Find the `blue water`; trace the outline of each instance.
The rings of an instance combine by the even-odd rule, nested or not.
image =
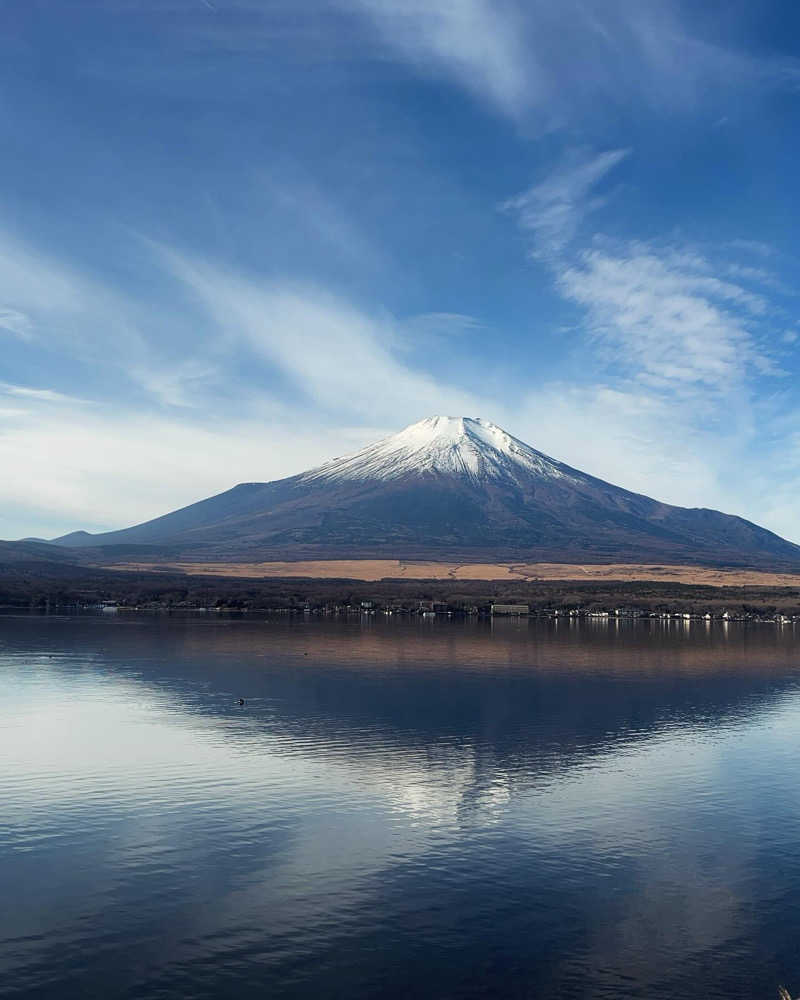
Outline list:
[[[0,617],[0,994],[29,998],[316,998],[320,997],[773,998],[780,982],[800,992],[800,637],[789,627],[691,624],[480,622],[386,619],[356,621],[121,615]]]

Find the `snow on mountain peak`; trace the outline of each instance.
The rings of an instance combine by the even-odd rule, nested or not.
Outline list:
[[[510,480],[517,482],[521,478],[573,479],[576,475],[573,471],[515,438],[495,424],[481,418],[434,416],[422,420],[397,433],[346,457],[335,459],[305,474],[303,480],[391,480],[414,474],[453,475],[478,480]]]

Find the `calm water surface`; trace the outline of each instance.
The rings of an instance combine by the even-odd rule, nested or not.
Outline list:
[[[0,994],[28,998],[318,998],[393,997],[772,998],[780,981],[800,992],[800,634],[770,626],[412,621],[373,619],[357,622],[109,615],[103,617],[0,617]]]

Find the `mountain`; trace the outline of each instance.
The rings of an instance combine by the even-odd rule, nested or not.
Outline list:
[[[748,521],[709,509],[675,507],[611,485],[546,456],[485,419],[430,417],[359,451],[293,477],[273,482],[241,484],[226,492],[134,527],[97,535],[76,532],[55,540],[56,544],[81,548],[102,546],[107,555],[122,559],[147,556],[232,561],[304,558],[396,558],[513,561],[610,562],[669,562],[800,569],[800,547]]]

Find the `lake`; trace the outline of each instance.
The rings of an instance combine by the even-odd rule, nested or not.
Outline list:
[[[276,618],[179,615],[0,616],[0,993],[24,998],[346,998],[379,997],[775,998],[779,982],[800,993],[800,634],[791,627],[688,622]]]

